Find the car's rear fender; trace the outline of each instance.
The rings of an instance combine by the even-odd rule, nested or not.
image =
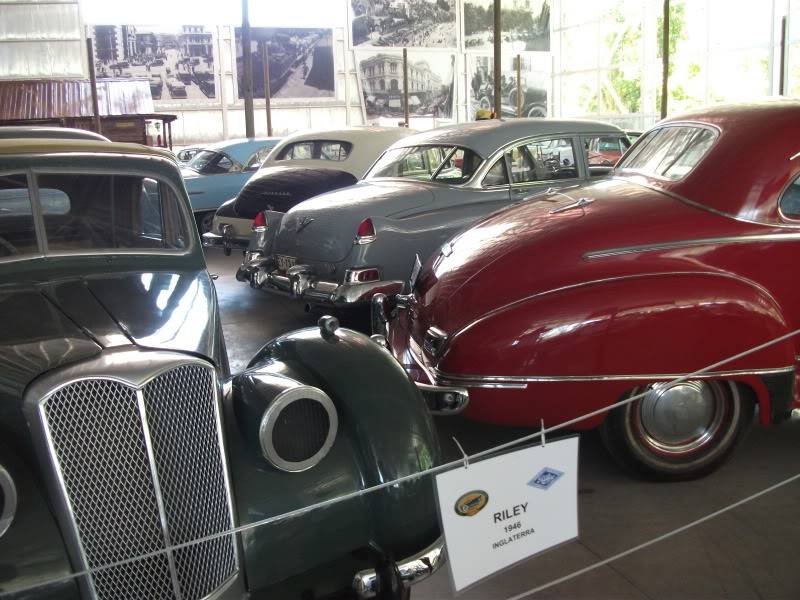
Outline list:
[[[571,383],[586,381],[587,403],[592,395],[591,381],[631,381],[631,388],[643,381],[661,380],[697,371],[786,334],[789,330],[779,303],[766,291],[749,281],[722,273],[666,273],[635,275],[587,282],[533,295],[497,309],[451,335],[436,368],[446,377],[488,376]],[[754,383],[776,373],[792,374],[797,340],[787,339],[747,356],[714,367],[708,375],[734,379],[752,386],[761,408],[762,422],[769,422],[772,401],[787,402],[785,398],[772,398],[767,386]],[[793,391],[785,386],[772,387],[784,395]],[[620,398],[606,398],[600,404],[610,404]]]

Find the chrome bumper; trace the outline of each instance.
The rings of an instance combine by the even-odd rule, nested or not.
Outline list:
[[[407,588],[427,578],[439,569],[446,561],[444,538],[440,537],[432,545],[415,555],[397,563],[397,567],[402,581]],[[368,599],[376,597],[379,592],[379,577],[374,569],[370,569],[359,572],[354,576],[352,587],[358,599]]]
[[[376,293],[395,294],[401,290],[403,283],[399,281],[377,281],[362,283],[342,283],[318,279],[308,265],[296,265],[283,274],[276,269],[270,258],[253,260],[242,265],[238,270],[236,276],[239,281],[249,281],[252,287],[275,291],[309,303],[336,306],[349,306],[369,302]]]
[[[247,250],[250,243],[249,239],[238,238],[224,230],[222,235],[211,232],[209,232],[202,234],[202,242],[204,247],[213,247],[228,250],[234,249]]]

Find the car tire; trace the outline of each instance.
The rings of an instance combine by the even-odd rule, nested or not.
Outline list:
[[[213,226],[213,220],[215,215],[215,211],[207,211],[209,212],[196,213],[195,218],[197,225],[198,230],[200,234],[206,233],[211,231]]]
[[[527,116],[529,118],[547,118],[546,108],[539,105],[535,105],[528,109]]]
[[[661,480],[680,480],[697,478],[710,473],[726,462],[752,426],[755,403],[751,389],[730,381],[693,380],[689,381],[656,383],[632,389],[625,397],[644,394],[641,398],[614,409],[609,413],[600,429],[600,436],[609,453],[624,467],[645,478]]]

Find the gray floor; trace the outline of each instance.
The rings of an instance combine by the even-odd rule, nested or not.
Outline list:
[[[756,426],[732,460],[717,473],[696,482],[661,484],[632,480],[612,463],[594,434],[582,435],[580,463],[580,539],[527,561],[458,596],[464,599],[505,599],[564,576],[682,526],[792,476],[800,473],[800,417],[769,431]],[[796,481],[683,533],[536,594],[532,598],[605,599],[800,599],[800,481]],[[209,270],[220,275],[217,286],[232,369],[242,368],[255,350],[272,337],[291,329],[315,324],[317,316],[305,314],[299,304],[250,289],[232,277],[240,257],[223,257],[221,253],[209,252]],[[450,440],[454,434],[469,453],[515,438],[529,430],[484,426],[455,417],[436,420],[445,452],[453,459],[458,455]],[[454,598],[446,570],[414,588],[415,600]]]

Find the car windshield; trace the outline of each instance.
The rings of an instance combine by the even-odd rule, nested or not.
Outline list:
[[[224,154],[210,150],[202,150],[195,155],[187,165],[190,168],[202,174],[216,174],[229,172],[233,166],[233,162]]]
[[[616,168],[621,171],[628,170],[671,180],[679,180],[686,176],[706,154],[717,137],[717,131],[704,127],[683,125],[679,126],[669,125],[648,132]]]
[[[467,182],[471,178],[482,162],[482,158],[471,150],[465,148],[453,146],[415,146],[391,149],[385,152],[369,172],[366,179],[379,178],[407,178],[453,184],[461,184]]]

